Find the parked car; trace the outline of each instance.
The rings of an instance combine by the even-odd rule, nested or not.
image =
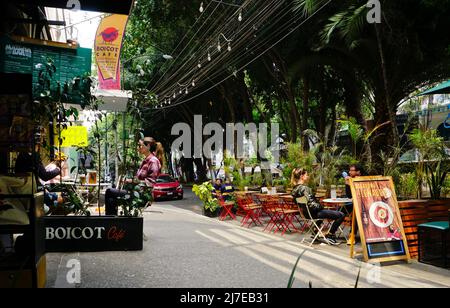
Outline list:
[[[166,198],[182,200],[184,194],[182,185],[180,184],[178,180],[167,174],[163,174],[158,177],[153,189],[153,199],[156,200],[163,198]]]

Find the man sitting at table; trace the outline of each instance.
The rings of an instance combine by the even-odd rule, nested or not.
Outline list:
[[[363,168],[358,164],[354,164],[349,166],[349,176],[345,178],[346,188],[346,197],[350,199],[354,199],[353,198],[351,190],[349,183],[350,178],[355,179],[353,178],[359,177],[363,175]],[[353,204],[348,204],[342,209],[346,212],[343,213],[346,215],[352,215],[353,211]],[[356,223],[355,228],[355,236],[358,232],[358,226]],[[352,243],[350,239],[349,239],[347,243],[347,245],[351,245]]]
[[[307,202],[306,206],[307,206],[312,217],[309,218],[314,219],[327,219],[335,221],[326,236],[326,239],[330,245],[338,245],[336,237],[336,232],[345,219],[345,215],[341,212],[332,210],[325,210],[323,206],[317,201],[313,193],[311,188],[307,186],[309,179],[308,172],[304,169],[297,168],[293,170],[291,178],[291,183],[293,187],[292,196],[296,199],[302,197],[306,197]],[[321,221],[316,224],[320,227],[323,222]]]
[[[232,200],[233,198],[233,194],[235,190],[235,189],[232,183],[228,180],[227,180],[225,184],[223,186],[223,190],[222,194],[223,194],[225,200],[228,201]]]

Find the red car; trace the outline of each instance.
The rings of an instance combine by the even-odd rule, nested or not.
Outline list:
[[[175,179],[171,176],[167,174],[163,174],[158,177],[153,189],[153,199],[156,200],[162,198],[168,198],[182,200],[184,192],[183,193],[183,188],[179,181]]]

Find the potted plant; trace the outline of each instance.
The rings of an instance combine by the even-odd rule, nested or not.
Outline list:
[[[125,196],[118,199],[118,204],[121,208],[120,216],[131,217],[141,217],[144,209],[148,206],[150,206],[153,200],[151,190],[139,181],[135,179],[132,183],[128,183],[124,185],[123,189],[128,192]]]
[[[219,201],[213,196],[213,192],[214,188],[210,182],[204,182],[203,184],[199,185],[194,185],[192,189],[195,195],[199,197],[199,198],[203,203],[203,213],[205,216],[212,217],[217,217],[218,215],[219,205]]]

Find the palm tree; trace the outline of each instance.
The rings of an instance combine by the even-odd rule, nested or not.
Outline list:
[[[369,24],[366,19],[368,9],[365,0],[334,2],[327,10],[327,21],[318,21],[325,23],[322,31],[316,38],[321,50],[332,50],[343,58],[349,57],[352,61],[346,63],[360,78],[364,78],[366,83],[366,97],[372,98],[375,108],[375,117],[378,124],[390,121],[391,129],[384,132],[388,137],[378,138],[373,144],[376,149],[385,149],[389,145],[385,140],[390,139],[391,144],[398,144],[398,133],[396,125],[396,114],[399,104],[414,91],[425,84],[445,79],[449,75],[448,65],[450,57],[446,51],[450,43],[450,38],[438,36],[435,30],[450,25],[449,19],[442,14],[448,14],[450,10],[449,2],[445,4],[437,0],[424,2],[417,0],[382,1],[382,24]],[[295,0],[295,6],[298,13],[309,15],[318,10],[323,1],[315,0]],[[339,70],[339,66],[334,67]]]

